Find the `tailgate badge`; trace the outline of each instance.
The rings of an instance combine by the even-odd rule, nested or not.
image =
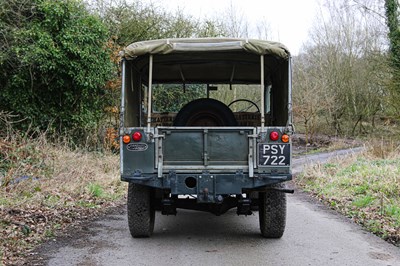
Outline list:
[[[148,145],[145,143],[129,143],[127,146],[127,150],[130,151],[135,151],[133,152],[142,151],[146,151],[148,149]]]

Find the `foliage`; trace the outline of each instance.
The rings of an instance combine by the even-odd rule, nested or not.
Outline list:
[[[390,58],[392,69],[392,75],[393,75],[391,87],[392,87],[394,93],[393,97],[394,99],[394,103],[397,108],[398,113],[400,113],[400,106],[399,102],[400,98],[400,34],[399,11],[399,2],[396,0],[385,0],[386,21],[388,28],[388,37],[390,44]]]
[[[0,17],[1,43],[0,68],[2,89],[0,93],[0,107],[28,119],[32,126],[37,127],[43,130],[49,128],[57,132],[73,130],[81,130],[94,127],[102,114],[102,110],[107,102],[106,92],[103,88],[106,80],[110,78],[112,67],[106,47],[107,32],[100,20],[96,16],[90,15],[82,4],[74,0],[57,1],[45,0],[22,1],[18,0],[0,0]]]
[[[154,5],[145,5],[138,1],[133,1],[131,4],[124,1],[117,1],[117,4],[108,6],[104,11],[103,20],[105,24],[109,27],[110,34],[116,37],[116,40],[119,45],[125,46],[138,41],[167,38],[203,37],[222,36],[224,32],[222,24],[210,19],[201,21],[185,14],[181,11],[170,13]]]
[[[178,112],[184,105],[193,100],[206,97],[206,90],[204,86],[192,84],[186,85],[184,90],[183,85],[159,85],[155,85],[153,92],[153,103],[154,105],[153,110],[159,112]]]
[[[96,183],[89,183],[88,186],[89,194],[96,198],[102,197],[104,195],[104,191],[101,185]]]
[[[317,197],[322,200],[334,209],[344,214],[374,233],[394,244],[400,245],[400,218],[400,182],[399,178],[400,170],[400,158],[398,152],[400,147],[398,142],[386,142],[384,143],[372,143],[366,151],[361,154],[340,159],[336,159],[322,165],[316,165],[305,170],[305,172],[296,179],[297,184]],[[385,153],[380,152],[383,144],[385,147]]]
[[[42,134],[34,139],[29,138],[13,130],[13,125],[0,123],[0,128],[9,127],[9,133],[0,135],[0,258],[0,265],[25,265],[24,261],[32,251],[36,247],[43,241],[61,234],[62,230],[81,223],[86,220],[91,219],[117,205],[121,205],[126,188],[119,179],[118,156],[108,153],[90,153],[78,150],[71,150],[68,143],[50,143],[46,136]],[[0,114],[0,122],[9,119]]]
[[[191,17],[186,15],[181,11],[170,13],[161,9],[154,5],[145,5],[139,1],[135,1],[128,3],[125,1],[117,1],[113,4],[98,0],[97,5],[91,6],[96,12],[100,13],[104,23],[108,28],[111,41],[108,44],[113,52],[111,57],[114,64],[118,66],[118,74],[120,72],[118,52],[131,43],[139,41],[164,38],[172,38],[221,36],[223,33],[222,25],[214,20],[210,19],[201,22]],[[169,111],[177,112],[183,105],[192,100],[199,97],[205,97],[205,91],[192,85],[186,85],[187,88],[184,93],[182,85],[158,86],[154,87],[153,102],[154,110],[159,111]],[[118,113],[113,110],[119,110],[120,74],[112,79],[107,84],[107,89],[113,97],[114,101],[106,109],[113,128],[117,128]],[[108,146],[117,146],[111,141],[107,140]]]
[[[0,187],[16,184],[27,179],[32,180],[36,179],[39,176],[44,176],[49,177],[52,173],[52,166],[47,162],[52,159],[52,154],[46,150],[41,149],[46,140],[42,138],[37,138],[34,140],[29,136],[34,134],[32,133],[23,135],[15,131],[10,121],[14,118],[9,113],[0,112]]]
[[[400,27],[399,20],[399,5],[398,1],[394,0],[385,0],[385,4],[387,24],[389,30],[388,33],[390,44],[391,59],[393,64],[396,68],[400,68],[400,32],[399,25]]]

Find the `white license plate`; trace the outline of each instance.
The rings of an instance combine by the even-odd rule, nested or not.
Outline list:
[[[290,144],[260,144],[258,145],[259,151],[259,165],[262,166],[289,166],[290,164]]]

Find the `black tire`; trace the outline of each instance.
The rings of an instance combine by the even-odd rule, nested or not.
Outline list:
[[[128,214],[128,223],[130,232],[133,238],[138,238],[149,237],[152,235],[154,228],[155,214],[155,210],[153,206],[152,195],[152,189],[149,187],[132,183],[129,183],[128,192],[127,208]]]
[[[223,103],[217,100],[213,99],[204,98],[202,99],[198,99],[188,103],[179,111],[174,121],[174,126],[237,126],[237,122],[235,117],[232,111]]]
[[[265,192],[259,193],[259,216],[260,230],[263,237],[270,238],[281,238],[285,230],[286,222],[286,193],[275,190],[269,190]],[[282,183],[271,186],[277,188],[283,188],[285,184]]]

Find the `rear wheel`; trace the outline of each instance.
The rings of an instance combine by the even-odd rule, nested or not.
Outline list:
[[[265,192],[259,192],[259,216],[260,230],[263,237],[270,238],[281,238],[285,230],[286,220],[286,193],[275,190],[268,190]],[[272,186],[272,188],[283,188],[285,184],[281,183]]]
[[[129,183],[128,192],[128,200],[127,205],[128,217],[128,221],[129,229],[131,234],[133,238],[145,237],[149,237],[153,233],[154,227],[155,215],[155,211],[152,200],[152,188],[145,186],[132,183]]]

